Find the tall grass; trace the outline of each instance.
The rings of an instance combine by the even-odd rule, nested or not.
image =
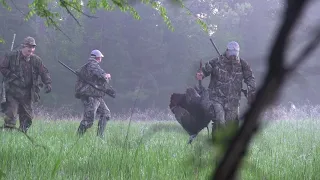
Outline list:
[[[107,124],[105,140],[96,137],[96,124],[79,140],[76,135],[76,130],[79,124],[79,119],[51,121],[48,117],[34,120],[33,125],[28,133],[34,140],[35,144],[28,140],[25,135],[16,131],[10,132],[0,131],[0,178],[2,173],[5,179],[194,179],[208,179],[216,162],[215,150],[208,141],[208,135],[205,128],[194,141],[192,145],[187,145],[188,136],[176,121],[157,121],[153,119],[161,117],[149,117],[153,121],[137,121],[143,115],[138,112],[130,126],[128,142],[124,141],[128,126],[127,118],[121,121],[119,115]],[[240,174],[241,179],[318,179],[320,172],[320,156],[319,124],[317,107],[302,108],[296,109],[274,109],[273,114],[277,114],[278,119],[273,116],[273,121],[265,119],[267,123],[252,143]],[[281,110],[283,116],[279,115]]]

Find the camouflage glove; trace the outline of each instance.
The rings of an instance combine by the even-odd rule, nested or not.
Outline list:
[[[107,94],[113,98],[117,97],[116,96],[116,93],[113,89],[107,88],[105,92]]]
[[[45,87],[45,93],[50,93],[52,89],[52,88],[50,84],[46,84]]]

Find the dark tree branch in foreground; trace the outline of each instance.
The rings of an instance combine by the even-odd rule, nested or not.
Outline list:
[[[305,0],[295,1],[287,0],[287,4],[281,27],[278,33],[268,59],[269,67],[267,75],[261,88],[257,93],[255,101],[251,105],[250,109],[246,112],[244,121],[237,133],[233,138],[229,145],[225,154],[214,173],[211,179],[220,180],[230,180],[234,179],[250,143],[260,126],[260,115],[265,108],[277,99],[280,90],[289,76],[311,53],[317,46],[320,40],[320,29],[319,32],[314,39],[306,47],[294,62],[289,68],[284,67],[285,61],[285,54],[288,44],[288,39],[290,35],[310,0]]]

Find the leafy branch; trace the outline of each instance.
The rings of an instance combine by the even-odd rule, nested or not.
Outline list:
[[[88,0],[86,4],[84,5],[82,1],[78,0],[59,0],[58,2],[50,0],[45,1],[43,0],[34,0],[28,7],[30,11],[25,14],[24,20],[28,21],[35,15],[45,20],[45,25],[48,27],[52,27],[58,30],[68,37],[69,40],[72,40],[60,29],[59,23],[61,20],[61,13],[60,13],[54,9],[59,7],[66,11],[76,22],[81,27],[80,21],[79,23],[78,18],[82,15],[89,18],[97,18],[96,16],[90,15],[83,12],[83,6],[85,6],[89,9],[91,13],[96,13],[96,10],[102,9],[108,11],[112,11],[117,7],[123,12],[128,12],[132,15],[134,19],[140,20],[141,18],[135,8],[129,4],[126,0],[111,0],[111,3],[107,0],[100,0],[102,1],[94,0]],[[151,5],[151,7],[157,10],[160,14],[169,29],[173,31],[174,29],[165,9],[159,2],[160,1],[144,0],[139,1],[144,4]],[[8,5],[6,0],[0,0],[2,6],[11,11],[11,7]],[[78,16],[74,15],[78,12]],[[51,9],[48,7],[53,7]]]

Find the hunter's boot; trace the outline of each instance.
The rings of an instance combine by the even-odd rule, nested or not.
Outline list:
[[[77,131],[77,135],[80,137],[82,137],[86,131],[88,129],[82,124],[80,124]]]
[[[2,130],[10,131],[14,130],[16,127],[15,122],[17,121],[13,118],[11,118],[7,116],[5,116],[4,119],[4,124],[2,128],[4,129]]]
[[[101,118],[98,123],[97,136],[101,137],[99,138],[104,138],[104,133],[107,121],[111,118],[108,117],[101,117]]]
[[[12,131],[16,128],[15,127],[6,125],[2,125],[4,126],[0,128],[4,131]]]
[[[32,120],[28,117],[26,116],[22,116],[20,120],[20,123],[19,130],[23,132],[23,133],[27,133],[28,130],[32,124]]]

